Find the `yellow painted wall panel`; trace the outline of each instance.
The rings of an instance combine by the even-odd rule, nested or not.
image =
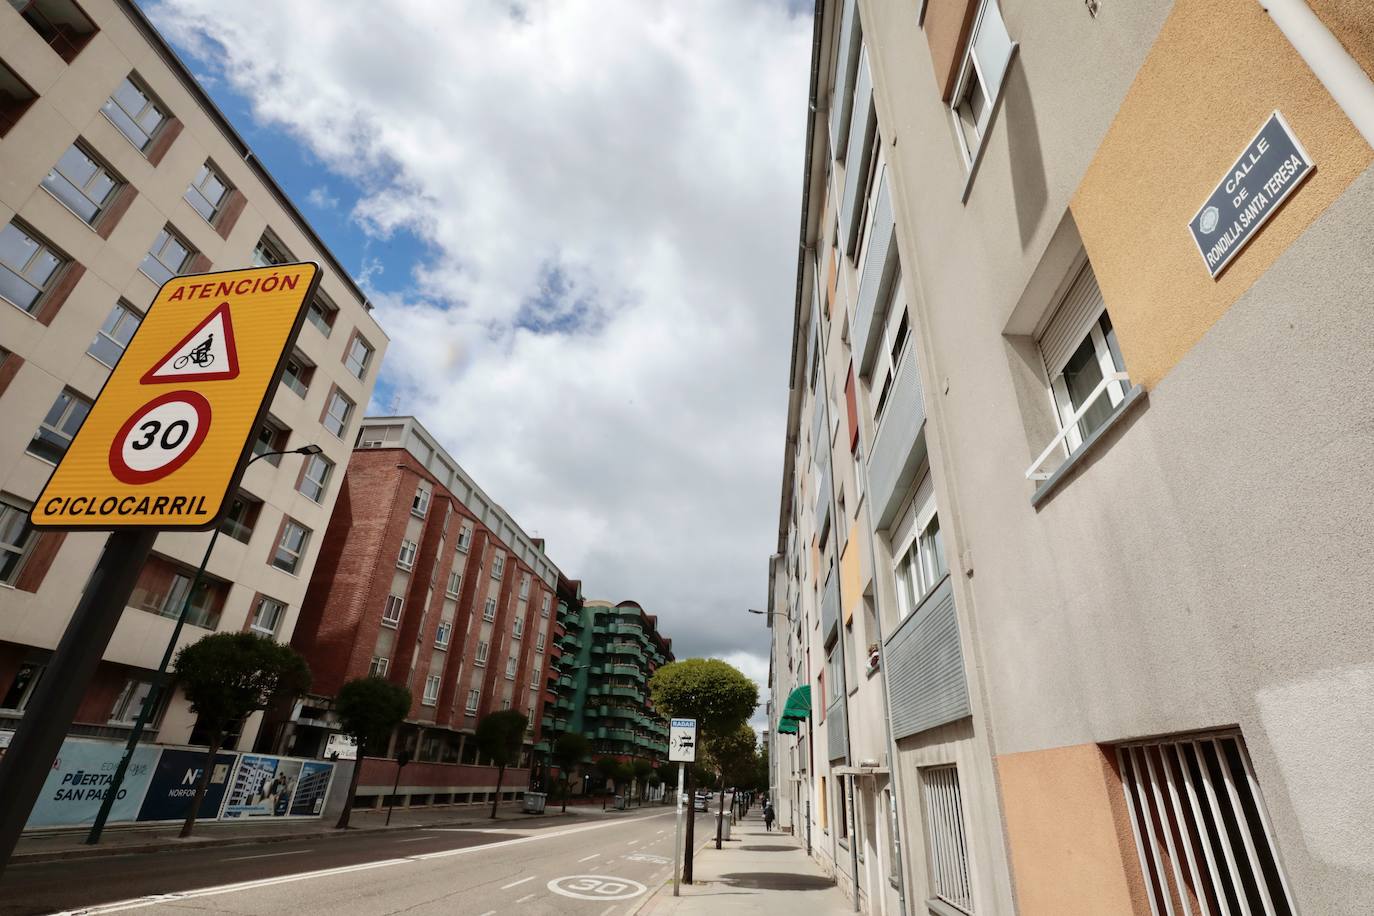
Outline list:
[[[1097,745],[1087,744],[1001,756],[995,761],[1001,786],[1008,845],[1020,916],[1146,916],[1150,913],[1120,780],[1112,764]]]
[[[860,546],[858,525],[856,521],[850,525],[847,537],[846,548],[840,560],[840,595],[843,621],[847,625],[852,621],[853,615],[862,595],[861,566],[859,556]]]
[[[1159,382],[1229,308],[1374,159],[1374,153],[1258,4],[1250,0],[1178,0],[1073,198],[1071,208],[1099,282],[1131,377],[1149,389]],[[1187,224],[1272,111],[1280,110],[1316,164],[1315,173],[1292,195],[1216,280],[1210,278]]]

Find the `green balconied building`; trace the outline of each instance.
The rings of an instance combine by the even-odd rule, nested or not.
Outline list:
[[[659,666],[674,660],[670,640],[658,632],[657,619],[634,601],[611,602],[581,599],[579,583],[570,582],[559,590],[559,610],[554,647],[559,654],[546,685],[557,701],[545,707],[542,751],[566,731],[579,731],[590,740],[593,756],[613,756],[624,759],[643,758],[657,762],[667,759],[667,721],[655,713],[649,699],[647,682]]]

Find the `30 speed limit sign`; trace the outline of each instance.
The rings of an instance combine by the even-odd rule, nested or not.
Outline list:
[[[37,527],[105,529],[133,528],[200,529],[215,526],[250,455],[248,448],[318,283],[319,267],[311,262],[172,278],[164,284],[33,509],[30,518]]]

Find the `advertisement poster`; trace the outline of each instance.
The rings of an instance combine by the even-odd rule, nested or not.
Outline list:
[[[291,798],[301,773],[303,761],[263,755],[244,754],[240,759],[222,816],[226,818],[247,817],[280,817],[288,815]]]
[[[332,763],[317,761],[304,762],[290,810],[291,816],[318,816],[322,814],[327,796],[334,767]]]
[[[206,750],[186,750],[169,748],[162,750],[138,816],[139,821],[181,820],[185,818],[206,758]],[[233,752],[217,753],[205,797],[199,811],[199,818],[214,819],[218,813],[237,755]]]
[[[26,824],[26,828],[81,825],[93,823],[123,751],[123,744],[68,737],[64,742]],[[109,822],[134,821],[149,783],[158,751],[156,747],[138,746],[135,751],[109,816]]]

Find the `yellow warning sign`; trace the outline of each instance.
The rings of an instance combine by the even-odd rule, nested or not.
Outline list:
[[[248,449],[319,279],[318,264],[300,263],[172,278],[164,284],[31,513],[34,526],[95,529],[135,528],[196,529],[213,526],[250,455]]]

